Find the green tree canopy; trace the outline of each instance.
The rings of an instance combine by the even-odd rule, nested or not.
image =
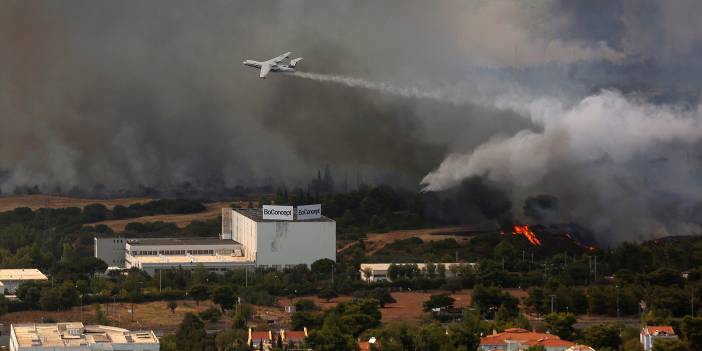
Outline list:
[[[326,302],[330,302],[330,300],[335,298],[339,296],[338,295],[333,289],[329,288],[324,288],[318,295],[319,298],[326,300]]]
[[[205,285],[199,284],[201,285],[196,285],[192,286],[188,291],[188,294],[195,300],[197,305],[199,305],[199,302],[207,299],[210,297],[210,293],[208,287]]]
[[[550,313],[544,317],[544,322],[545,326],[551,333],[556,335],[565,340],[572,340],[576,337],[574,325],[577,321],[575,315],[571,313]]]
[[[310,333],[307,341],[314,350],[319,351],[357,351],[357,344],[353,336],[342,330],[343,325],[336,314],[332,313],[326,318],[321,329],[313,329]]]
[[[696,350],[702,350],[702,317],[695,317],[687,316],[682,319],[680,327],[682,334],[684,338],[688,343],[691,349]]]
[[[213,347],[211,339],[207,336],[204,324],[194,313],[187,313],[177,329],[175,335],[175,340],[178,350],[203,351],[211,351]]]
[[[584,330],[583,333],[585,344],[599,350],[600,348],[609,347],[616,350],[622,344],[622,340],[620,336],[621,326],[610,323],[606,323],[602,324],[598,324]]]
[[[689,346],[685,341],[675,338],[669,339],[658,339],[654,340],[652,351],[689,351],[691,350]]]
[[[423,304],[423,309],[428,312],[434,308],[443,308],[452,307],[455,301],[449,294],[437,294],[435,295],[431,295],[429,300],[425,301]]]
[[[226,310],[232,309],[235,303],[235,295],[234,291],[231,287],[227,286],[223,286],[216,289],[213,294],[212,298],[215,303],[219,305],[223,312]]]

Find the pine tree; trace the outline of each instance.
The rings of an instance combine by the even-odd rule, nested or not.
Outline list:
[[[187,313],[178,328],[175,334],[178,350],[204,351],[208,351],[213,348],[212,341],[208,337],[206,333],[204,324],[194,313]]]

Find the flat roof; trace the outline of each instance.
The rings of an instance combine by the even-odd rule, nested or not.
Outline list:
[[[159,344],[158,339],[152,331],[131,331],[121,328],[101,325],[85,326],[79,322],[70,322],[66,323],[38,324],[12,324],[11,328],[13,329],[20,348],[30,348],[34,347],[49,348],[78,348],[82,346],[97,344]]]
[[[333,222],[335,221],[325,216],[321,216],[320,218],[304,220],[300,220],[296,219],[297,215],[294,215],[295,220],[291,221],[280,220],[262,219],[262,208],[254,208],[250,209],[246,208],[237,208],[233,210],[257,222]]]
[[[213,255],[167,255],[155,256],[152,255],[148,256],[133,256],[140,264],[176,264],[219,263],[244,263],[249,262],[254,263],[243,256]]]
[[[223,245],[221,246],[230,245],[242,245],[234,240],[224,239],[220,239],[217,237],[207,237],[195,238],[189,237],[187,238],[150,238],[128,239],[127,243],[132,246],[145,245],[155,246],[170,245],[188,246],[201,245]]]
[[[17,280],[47,280],[48,278],[42,273],[37,269],[0,269],[0,281]]]
[[[401,266],[408,265],[416,265],[420,269],[425,269],[428,263],[361,263],[360,268],[361,270],[366,269],[370,269],[374,271],[379,270],[388,270],[391,265]],[[474,262],[451,262],[449,263],[432,263],[437,266],[442,265],[448,268],[454,266],[465,266],[474,267],[478,264]]]

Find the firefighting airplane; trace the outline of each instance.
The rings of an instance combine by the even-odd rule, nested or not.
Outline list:
[[[287,52],[272,59],[266,61],[244,60],[243,64],[251,67],[260,68],[260,72],[259,77],[264,80],[270,71],[277,72],[294,72],[296,64],[303,58],[299,58],[291,59],[288,65],[280,63],[291,56],[291,52]]]

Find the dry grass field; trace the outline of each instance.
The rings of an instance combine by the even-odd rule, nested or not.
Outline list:
[[[201,302],[199,308],[193,301],[178,301],[178,306],[173,313],[167,308],[167,301],[157,301],[147,303],[135,304],[133,309],[134,315],[132,321],[132,305],[127,303],[101,304],[101,309],[108,319],[121,327],[129,329],[139,329],[144,328],[160,330],[174,330],[187,312],[193,312],[202,311],[214,304],[210,302]],[[5,324],[14,323],[39,323],[45,318],[50,318],[58,322],[73,321],[81,321],[80,307],[75,307],[70,310],[62,311],[27,311],[10,313],[2,316],[0,320]],[[88,323],[95,323],[95,305],[83,306],[83,322]]]
[[[88,199],[43,195],[28,195],[25,196],[0,197],[0,212],[4,211],[8,211],[18,207],[28,207],[32,209],[36,209],[50,207],[50,208],[83,207],[90,204],[98,203],[102,204],[111,209],[117,205],[127,206],[137,203],[145,203],[157,199],[146,198],[94,199]],[[169,223],[175,223],[178,227],[183,228],[193,221],[199,220],[201,221],[214,219],[221,215],[221,208],[229,207],[232,202],[215,202],[211,203],[205,203],[206,210],[200,213],[186,214],[159,215],[98,222],[93,224],[104,224],[108,226],[116,232],[122,232],[129,222],[143,222],[141,223],[161,221]],[[247,203],[240,200],[240,206],[245,207]]]
[[[135,304],[133,309],[134,315],[132,320],[132,304],[126,303],[109,303],[100,305],[103,313],[114,325],[129,329],[151,329],[168,333],[174,331],[188,312],[198,313],[212,307],[218,307],[210,301],[201,302],[198,307],[194,301],[177,301],[178,306],[173,313],[168,309],[166,301],[159,301]],[[10,313],[0,317],[0,322],[6,325],[13,323],[39,323],[46,318],[50,318],[58,322],[81,321],[81,307],[75,307],[70,310],[62,311],[27,311]],[[289,322],[289,315],[277,307],[257,306],[252,324],[265,324],[269,319],[286,324]],[[87,324],[95,324],[95,305],[88,305],[83,307],[83,321]],[[220,321],[214,324],[208,322],[207,329],[222,329],[231,325],[231,319],[226,313]]]
[[[370,256],[376,253],[382,249],[387,245],[396,241],[402,240],[414,237],[418,237],[425,242],[438,241],[446,239],[455,239],[459,244],[463,245],[469,242],[471,237],[463,234],[476,228],[468,226],[454,226],[452,227],[445,227],[425,229],[409,230],[401,230],[382,233],[368,233],[365,239],[363,239],[366,249],[366,255]]]
[[[124,231],[127,224],[131,222],[139,222],[143,223],[160,221],[168,223],[175,223],[178,227],[183,228],[193,221],[197,220],[201,221],[214,219],[221,215],[221,209],[230,206],[231,202],[216,202],[212,203],[205,203],[206,210],[200,213],[186,214],[178,214],[160,215],[114,220],[103,221],[94,223],[95,225],[100,224],[106,225],[116,232]]]
[[[383,322],[394,321],[406,321],[417,320],[421,318],[422,312],[423,302],[428,300],[432,294],[446,293],[443,291],[431,291],[427,292],[409,291],[403,292],[392,292],[391,294],[397,302],[388,305],[381,309],[382,318]],[[333,307],[338,303],[351,300],[351,296],[341,296],[328,302],[315,296],[301,297],[296,299],[306,298],[312,300],[318,305],[325,309]],[[455,307],[467,307],[471,305],[471,290],[463,290],[451,295],[456,300]],[[527,292],[519,289],[506,289],[504,290],[521,300],[523,298],[527,296]],[[290,304],[289,298],[281,298],[278,302],[279,306],[285,306]]]
[[[20,196],[0,197],[0,212],[11,210],[18,207],[28,207],[34,210],[47,207],[52,208],[79,207],[81,208],[89,204],[99,203],[104,205],[110,209],[117,205],[121,205],[126,206],[137,203],[144,203],[155,199],[149,198],[131,198],[109,199],[105,200],[101,199],[87,199],[45,195],[27,195],[25,196]]]

